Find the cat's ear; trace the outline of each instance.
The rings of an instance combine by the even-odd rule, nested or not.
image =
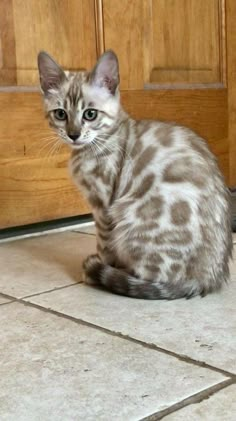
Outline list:
[[[118,59],[116,55],[112,50],[108,50],[100,57],[96,65],[92,71],[90,77],[90,82],[94,85],[100,87],[104,87],[108,89],[113,96],[116,92],[117,88],[119,84],[119,66]]]
[[[49,89],[56,89],[65,81],[66,77],[66,76],[63,70],[54,60],[50,55],[43,51],[41,51],[38,55],[38,66],[40,79],[40,83],[43,93],[46,94],[48,93]]]

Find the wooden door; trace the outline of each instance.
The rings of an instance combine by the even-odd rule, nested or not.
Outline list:
[[[97,56],[107,49],[112,48],[117,52],[120,62],[122,97],[123,104],[133,117],[176,121],[193,129],[206,138],[212,151],[216,154],[221,168],[229,185],[236,185],[236,167],[235,163],[236,141],[236,34],[235,30],[236,14],[236,0],[121,0],[117,2],[110,0],[0,0],[0,184],[0,228],[82,214],[89,211],[87,204],[74,187],[67,174],[68,149],[61,146],[60,152],[48,157],[51,146],[47,147],[45,141],[51,134],[43,117],[41,99],[36,87],[38,83],[36,64],[37,52],[41,49],[47,50],[67,69],[89,69],[95,61]]]
[[[0,0],[0,183],[0,228],[16,226],[87,213],[89,209],[87,204],[70,180],[67,168],[69,150],[61,144],[59,152],[59,145],[55,146],[55,142],[44,117],[41,96],[38,87],[37,54],[42,49],[50,52],[67,69],[89,69],[94,63],[96,59],[95,9],[93,0]]]

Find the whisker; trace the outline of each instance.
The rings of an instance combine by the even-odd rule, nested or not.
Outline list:
[[[55,156],[56,152],[57,150],[58,152],[58,146],[60,146],[60,142],[61,143],[59,139],[57,139],[57,142],[52,144],[49,150],[47,155],[44,158],[39,169],[39,173],[38,177],[41,178],[45,163],[47,162],[48,163],[50,159],[54,156]]]
[[[95,154],[95,156],[98,162],[98,160],[100,155],[104,156],[103,155],[103,152],[99,146],[96,142],[92,141],[91,143],[93,144],[93,150]],[[97,153],[97,151],[99,152],[101,153]]]
[[[117,144],[112,144],[113,149],[112,147],[111,149],[111,145],[107,142],[105,143],[103,143],[106,148],[107,146],[107,150],[108,148],[112,153],[115,150],[117,150],[121,152],[124,152],[126,156],[130,159],[132,159],[130,155],[127,150],[124,149],[121,145],[116,143]],[[98,136],[95,138],[99,141],[103,140],[104,142],[104,138],[102,138],[99,136]],[[112,138],[116,139],[116,136],[115,136]]]
[[[50,153],[49,152],[49,156],[48,158],[52,159],[53,157],[54,156],[55,156],[58,145],[60,141],[59,139],[52,147]]]
[[[38,152],[38,156],[44,157],[42,155],[42,153],[46,151],[47,153],[47,148],[49,148],[49,147],[54,145],[56,143],[57,145],[58,139],[55,143],[55,139],[52,139],[50,140],[40,148]]]
[[[49,136],[42,139],[41,137],[40,142],[42,141],[44,143],[43,147],[47,146],[49,140],[49,142],[51,141],[55,141],[59,139],[54,136]],[[32,152],[30,151],[34,148],[37,148],[37,144],[36,143],[32,143],[34,144],[31,144],[29,148],[27,146],[27,153]],[[46,141],[46,146],[45,144]],[[41,146],[41,143],[40,144]],[[40,149],[41,151],[41,148]]]
[[[119,144],[112,144],[112,145],[106,142],[101,142],[101,140],[99,136],[96,139],[96,143],[101,146],[102,146],[104,150],[108,150],[110,152],[114,154],[116,154],[116,152],[120,153],[122,158],[124,159],[125,157],[128,161],[128,166],[132,165],[133,160],[130,155],[127,151],[127,149],[125,149]],[[113,169],[120,171],[121,167],[121,160],[118,160],[118,163],[115,163],[111,161],[110,157],[107,157],[108,161],[109,160],[113,167]]]

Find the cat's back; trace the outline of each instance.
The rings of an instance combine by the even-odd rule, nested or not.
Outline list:
[[[124,191],[125,195],[138,198],[144,208],[149,199],[153,202],[153,198],[160,197],[164,208],[162,229],[171,222],[171,209],[173,214],[183,213],[186,208],[191,216],[191,230],[198,233],[201,225],[209,225],[214,233],[217,224],[224,230],[229,230],[230,208],[229,193],[214,156],[210,151],[206,142],[190,129],[170,123],[143,120],[136,123],[136,137],[133,148],[133,170],[131,182]],[[177,224],[179,228],[183,226]]]
[[[135,159],[139,159],[142,163],[143,167],[147,164],[147,169],[153,167],[156,175],[159,180],[165,183],[171,183],[175,185],[182,183],[192,184],[193,187],[201,189],[212,187],[224,186],[223,178],[218,167],[215,157],[211,152],[205,140],[188,128],[171,123],[167,123],[159,121],[142,120],[137,122],[136,133],[135,148],[137,152]]]

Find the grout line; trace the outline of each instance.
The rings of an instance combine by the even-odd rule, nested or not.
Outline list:
[[[21,297],[20,299],[23,300],[27,298],[29,298],[42,295],[47,293],[51,293],[55,291],[56,291],[77,285],[82,283],[82,281],[78,281],[71,284],[63,285],[65,286],[56,287],[53,289],[47,290],[32,294]]]
[[[9,300],[14,301],[18,300],[18,298],[4,293],[2,291],[0,294],[1,298],[5,298]]]
[[[188,364],[194,365],[199,367],[208,369],[214,372],[220,373],[222,375],[230,378],[234,381],[236,381],[236,374],[232,373],[220,368],[216,367],[204,362],[196,360],[184,355],[178,354],[174,352],[158,346],[152,343],[142,342],[144,341],[128,336],[130,335],[123,334],[119,332],[115,332],[109,329],[75,317],[67,315],[57,311],[50,308],[46,308],[38,304],[33,303],[29,301],[24,301],[24,299],[18,299],[18,297],[15,301],[26,306],[32,307],[42,311],[56,316],[62,318],[69,320],[77,324],[89,327],[107,334],[111,336],[119,338],[136,344],[148,349],[154,350],[162,353],[168,355]],[[3,294],[7,298],[11,299],[15,297],[13,297]]]
[[[169,407],[163,410],[157,412],[151,415],[141,419],[140,421],[158,421],[164,418],[169,415],[177,412],[177,411],[182,409],[192,404],[197,404],[207,399],[212,396],[218,392],[231,385],[235,382],[233,379],[227,379],[202,391],[195,394]]]
[[[15,298],[14,300],[8,301],[0,304],[0,306],[4,306],[5,305],[10,304],[16,301]]]
[[[23,300],[27,298],[29,298],[42,295],[48,293],[63,289],[70,287],[77,286],[75,285],[83,283],[82,281],[78,281],[71,284],[66,285],[58,287],[56,287],[53,289],[41,291],[37,293],[32,294],[21,297],[14,297],[10,295],[0,292],[0,296],[2,296],[2,298],[7,298],[5,299],[11,300],[11,302]],[[4,302],[3,304],[5,304]]]

